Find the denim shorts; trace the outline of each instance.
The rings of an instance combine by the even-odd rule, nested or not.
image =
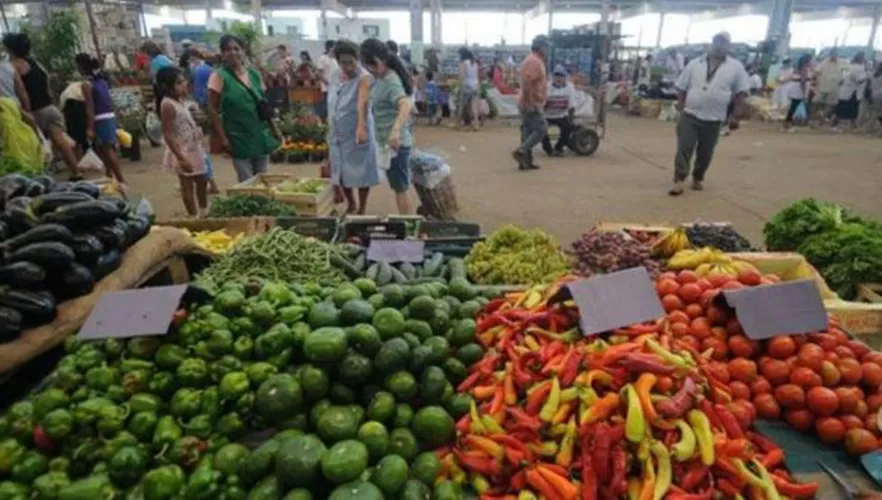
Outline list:
[[[115,118],[99,119],[95,121],[95,145],[106,145],[115,146],[117,142],[117,121]]]
[[[410,188],[411,180],[411,174],[409,164],[409,160],[411,149],[410,147],[399,147],[395,156],[390,159],[390,167],[386,174],[390,186],[395,193],[404,193]]]
[[[266,172],[269,164],[269,156],[267,155],[251,158],[233,158],[233,163],[237,176],[237,182],[243,182],[259,174]]]

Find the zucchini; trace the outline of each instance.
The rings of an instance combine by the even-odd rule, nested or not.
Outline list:
[[[91,271],[86,267],[75,262],[71,267],[63,272],[58,278],[53,281],[51,289],[57,298],[64,300],[89,294],[94,288],[94,278]]]
[[[392,278],[391,267],[386,261],[381,261],[377,263],[378,265],[378,273],[376,281],[378,286],[382,286],[388,284]]]
[[[400,270],[394,267],[390,266],[390,270],[393,282],[397,284],[403,284],[407,283],[408,279]]]
[[[98,197],[98,201],[102,201],[116,206],[118,210],[122,213],[129,212],[130,206],[127,201],[119,197],[115,196],[106,195],[99,198]]]
[[[92,273],[95,281],[99,281],[117,269],[121,262],[121,255],[119,251],[115,249],[113,249],[101,256],[96,264],[92,269]]]
[[[123,215],[114,204],[103,201],[94,200],[70,204],[61,207],[52,212],[44,214],[40,219],[45,223],[59,223],[72,228],[87,228],[109,224]]]
[[[412,263],[408,262],[403,262],[399,264],[398,269],[408,280],[416,278],[416,268]]]
[[[73,240],[69,246],[74,251],[75,257],[77,262],[88,267],[94,266],[98,260],[105,252],[104,246],[98,238],[90,234],[78,234],[73,236]]]
[[[123,249],[126,242],[126,231],[115,224],[109,224],[100,227],[94,228],[90,231],[102,244],[105,249]]]
[[[93,199],[97,199],[101,196],[101,192],[99,187],[95,183],[88,181],[79,181],[74,183],[71,188],[72,191],[84,193],[88,195]]]
[[[3,176],[0,180],[0,200],[6,202],[22,195],[27,187],[30,181],[28,178],[20,174],[14,173]]]
[[[377,281],[379,270],[379,263],[372,263],[367,269],[365,276],[373,281]]]
[[[91,199],[86,193],[70,192],[54,192],[41,195],[33,199],[30,205],[32,211],[37,217],[53,211],[63,206],[80,202],[91,201]]]
[[[439,277],[423,277],[414,279],[406,281],[406,284],[411,285],[425,284],[436,283],[446,283],[443,279]]]
[[[17,339],[21,331],[23,319],[21,313],[14,309],[8,307],[0,306],[0,343],[8,342]]]
[[[458,278],[467,278],[467,274],[464,261],[462,258],[455,257],[448,260],[447,265],[449,272],[449,276],[450,280]]]
[[[0,306],[4,306],[15,310],[21,313],[25,324],[30,324],[34,325],[43,324],[54,319],[56,312],[56,303],[50,294],[40,292],[28,291],[11,288],[6,288],[0,292]]]
[[[69,267],[74,261],[76,256],[71,248],[63,243],[57,242],[40,242],[26,245],[7,255],[7,262],[12,262],[27,261],[35,263],[47,269],[63,269]]]
[[[0,242],[4,241],[9,237],[11,233],[8,225],[4,220],[0,220]]]
[[[423,265],[424,272],[424,276],[429,277],[440,276],[444,257],[442,253],[436,251]]]
[[[366,252],[361,252],[356,258],[354,262],[353,261],[353,266],[361,272],[364,272],[367,266]]]
[[[362,273],[349,261],[338,253],[331,253],[330,260],[331,264],[339,268],[351,279],[355,279],[362,277]]]
[[[63,243],[70,243],[73,239],[73,235],[67,227],[57,224],[44,224],[35,227],[27,231],[5,241],[4,244],[8,251],[13,251],[23,246],[33,243],[48,241],[55,241]]]
[[[0,282],[17,288],[30,289],[40,289],[44,284],[47,274],[44,268],[32,262],[23,261],[9,263],[0,267]]]
[[[41,195],[45,192],[45,188],[43,184],[39,182],[34,181],[30,181],[26,186],[24,193],[25,196],[31,197],[35,197]]]

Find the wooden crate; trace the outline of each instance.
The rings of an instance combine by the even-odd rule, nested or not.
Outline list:
[[[320,192],[315,194],[307,193],[281,193],[277,191],[272,191],[272,198],[293,207],[297,215],[314,216],[326,216],[332,214],[335,208],[332,182],[328,179],[320,179],[325,186]]]
[[[268,197],[272,198],[272,187],[291,178],[291,174],[266,174],[260,174],[240,183],[234,185],[226,190],[228,195],[254,195]]]
[[[858,301],[870,303],[882,303],[882,283],[865,283],[857,285],[857,297]]]
[[[169,226],[187,230],[193,233],[204,231],[212,231],[223,230],[232,236],[239,234],[243,234],[247,236],[265,233],[274,222],[274,218],[266,217],[237,217],[233,218],[215,218],[193,219],[170,219],[157,221],[156,225]]]

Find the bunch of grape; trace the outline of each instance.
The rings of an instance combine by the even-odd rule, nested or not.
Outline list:
[[[649,247],[642,243],[621,232],[605,232],[592,229],[573,242],[571,253],[575,259],[576,274],[587,277],[597,274],[604,274],[641,266],[646,267],[650,274],[654,277],[660,273],[662,268],[661,262],[652,258]]]
[[[570,268],[570,262],[555,240],[547,234],[539,230],[525,230],[512,225],[506,225],[494,232],[483,241],[476,244],[465,258],[468,274],[473,282],[481,284],[537,284],[550,281],[566,274]]]

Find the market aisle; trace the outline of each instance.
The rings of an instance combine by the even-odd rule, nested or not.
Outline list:
[[[614,115],[610,117],[609,134],[594,157],[545,158],[540,152],[536,157],[544,168],[537,172],[518,172],[508,154],[516,142],[517,129],[495,126],[477,133],[455,132],[442,128],[419,127],[416,133],[420,147],[449,154],[458,190],[462,219],[479,222],[488,230],[508,222],[544,228],[567,243],[595,221],[681,221],[699,218],[710,221],[728,220],[753,241],[761,242],[763,220],[795,199],[811,196],[843,203],[869,216],[882,219],[882,178],[878,173],[881,157],[879,138],[813,133],[784,134],[772,124],[750,123],[730,137],[722,139],[703,193],[688,192],[677,200],[664,194],[671,174],[674,149],[673,125],[652,120]],[[151,199],[160,217],[180,216],[183,211],[175,189],[177,181],[158,170],[162,148],[146,149],[144,163],[123,165],[135,191]],[[371,194],[370,213],[385,214],[394,212],[394,201],[388,188],[380,187]],[[215,158],[215,171],[222,189],[234,183],[233,167],[228,159]],[[301,175],[316,175],[316,165],[280,165],[273,168]]]

